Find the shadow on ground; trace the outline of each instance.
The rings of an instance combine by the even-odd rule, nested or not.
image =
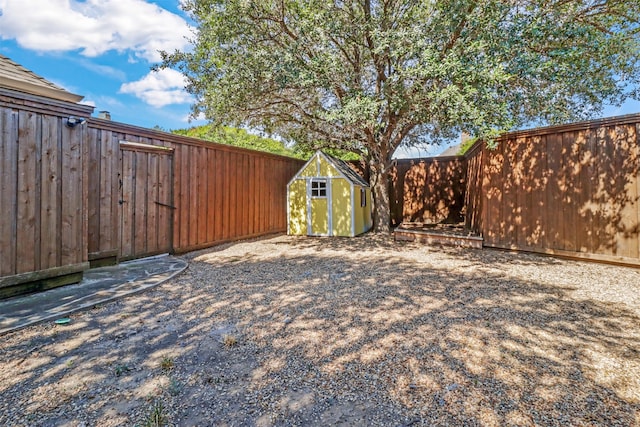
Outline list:
[[[587,275],[597,271],[602,277],[591,277],[596,287],[603,276],[617,274],[620,280],[637,280],[636,270],[574,263],[548,258],[499,252],[449,249],[428,249],[394,242],[387,238],[315,239],[281,237],[191,253],[189,270],[155,290],[79,314],[69,327],[47,325],[23,331],[2,344],[1,424],[12,424],[12,419],[36,424],[44,418],[52,425],[72,425],[97,419],[104,425],[143,423],[158,406],[169,422],[181,425],[635,425],[640,424],[640,319],[636,308],[602,299],[575,297]]]

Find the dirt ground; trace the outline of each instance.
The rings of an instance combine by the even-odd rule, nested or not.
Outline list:
[[[367,236],[351,239],[317,239],[280,236],[261,240],[231,244],[185,255],[191,264],[184,273],[150,291],[72,315],[69,325],[41,324],[0,337],[0,426],[151,426],[160,425],[197,426],[381,425],[552,426],[640,426],[640,270],[498,251],[431,247],[393,241],[390,237]]]

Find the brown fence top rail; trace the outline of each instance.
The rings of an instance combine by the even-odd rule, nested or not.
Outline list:
[[[170,133],[162,131],[135,126],[110,120],[91,117],[88,121],[89,126],[118,133],[135,135],[137,137],[143,137],[178,144],[183,144],[202,147],[214,148],[218,150],[227,151],[237,153],[247,153],[264,157],[290,160],[295,158],[266,152],[228,145]]]
[[[567,124],[553,125],[513,131],[502,134],[495,140],[502,141],[510,139],[522,138],[567,132],[573,132],[583,130],[595,129],[601,127],[629,124],[640,122],[640,113],[634,113],[625,115],[589,120]],[[474,154],[486,140],[477,140],[463,156],[467,158]]]

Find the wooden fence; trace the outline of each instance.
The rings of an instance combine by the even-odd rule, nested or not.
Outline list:
[[[396,226],[403,222],[437,223],[442,222],[453,223],[462,221],[462,209],[464,205],[464,186],[467,171],[465,159],[461,157],[441,157],[437,158],[407,159],[398,159],[395,168],[392,172],[391,187],[391,213],[392,223]]]
[[[392,183],[392,216],[399,222],[432,222],[457,217],[462,204],[465,226],[483,236],[484,246],[528,251],[640,266],[640,114],[535,129],[507,134],[498,139],[496,149],[488,149],[482,141],[478,143],[464,156],[456,159],[436,158],[398,161],[397,174]]]
[[[190,138],[89,117],[94,108],[67,102],[63,102],[0,88],[0,206],[2,213],[0,224],[0,298],[77,281],[91,261],[97,265],[166,252],[183,252],[224,242],[286,231],[286,184],[304,163],[300,160],[206,142]],[[71,127],[66,125],[69,116],[85,118],[87,122]]]
[[[169,248],[177,253],[207,247],[224,242],[279,232],[286,231],[286,184],[304,163],[300,160],[200,141],[191,138],[159,132],[100,119],[91,118],[89,122],[90,182],[89,217],[89,258],[93,260],[114,257],[124,259],[164,252]]]
[[[523,250],[640,265],[640,212],[639,203],[640,115],[625,116],[507,134],[500,138],[496,150],[490,150],[485,147],[473,153],[468,164],[470,169],[482,163],[482,174],[467,173],[474,178],[466,188],[482,188],[482,202],[469,205],[467,223],[483,234],[485,246]]]
[[[88,117],[91,113],[92,107],[50,100],[0,88],[0,208],[1,212],[0,229],[0,297],[11,296],[17,292],[16,286],[24,282],[37,282],[37,289],[45,289],[52,286],[75,281],[81,276],[81,272],[87,268],[86,169],[83,165],[87,157],[84,129],[80,126],[73,128],[66,126],[66,118],[71,115]]]
[[[464,220],[466,228],[481,233],[483,224],[482,208],[483,206],[483,190],[482,186],[483,180],[483,151],[484,145],[481,143],[476,143],[461,159],[465,162],[461,165],[466,169],[466,180],[464,184]]]

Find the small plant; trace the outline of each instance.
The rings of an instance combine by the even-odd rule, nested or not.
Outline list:
[[[175,366],[173,358],[166,356],[164,357],[163,357],[160,363],[161,370],[166,372],[171,371],[174,367]]]
[[[234,336],[229,334],[225,334],[222,338],[222,341],[225,347],[232,347],[238,344],[238,339]]]
[[[114,371],[115,375],[118,377],[130,371],[131,369],[125,364],[119,364],[115,366]]]
[[[182,388],[182,384],[174,378],[171,378],[167,387],[167,390],[169,394],[173,396],[177,396],[180,392]]]
[[[165,414],[165,409],[161,401],[156,400],[153,404],[150,410],[144,423],[144,427],[161,427],[167,425],[167,418]]]

